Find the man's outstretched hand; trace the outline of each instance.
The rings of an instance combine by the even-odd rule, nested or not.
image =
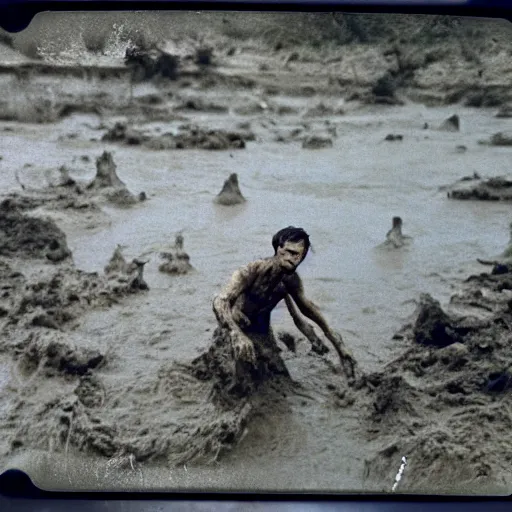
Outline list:
[[[356,373],[359,373],[357,365],[357,362],[349,349],[345,346],[342,338],[339,333],[334,333],[329,336],[330,341],[333,343],[340,358],[340,361],[343,369],[346,373],[350,380],[356,380]]]
[[[249,362],[254,364],[256,361],[256,357],[253,343],[249,338],[244,335],[240,333],[232,333],[233,339],[233,343],[235,358]]]

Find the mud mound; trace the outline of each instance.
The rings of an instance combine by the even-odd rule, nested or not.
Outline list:
[[[122,142],[128,145],[139,145],[146,141],[149,137],[146,137],[142,134],[128,127],[126,123],[122,122],[116,122],[112,128],[111,128],[103,135],[101,140],[105,142]]]
[[[35,336],[31,336],[29,341],[18,356],[20,369],[25,376],[31,376],[35,371],[43,372],[46,377],[51,377],[57,375],[64,375],[81,376],[98,367],[104,362],[104,355],[95,350],[79,349],[73,348],[63,342],[53,340],[49,341],[47,339]]]
[[[485,108],[492,107],[497,107],[507,102],[509,98],[507,94],[503,92],[501,93],[497,91],[491,90],[477,90],[468,94],[464,102],[464,105],[470,107],[481,107]]]
[[[307,149],[318,149],[331,148],[333,145],[332,139],[328,137],[322,136],[315,135],[308,137],[304,140],[302,144],[302,148]]]
[[[193,149],[216,150],[241,149],[245,148],[246,141],[254,140],[254,134],[247,132],[230,132],[222,130],[204,129],[193,126],[185,126],[180,128],[180,132],[177,135],[169,133],[153,136],[143,134],[133,129],[129,128],[123,123],[117,123],[111,130],[104,135],[104,140],[115,142],[119,142],[128,145],[142,145],[149,149],[158,150]]]
[[[176,143],[176,148],[181,149],[201,149],[216,150],[239,149],[245,148],[245,141],[252,137],[246,134],[235,132],[226,132],[222,130],[203,130],[199,128],[191,128],[188,133],[178,134],[175,139]]]
[[[125,184],[118,178],[116,171],[116,166],[113,160],[111,153],[105,151],[96,161],[97,171],[96,175],[92,182],[88,186],[89,189],[100,189],[114,187],[125,187]]]
[[[125,184],[120,179],[117,174],[115,164],[111,153],[104,151],[102,155],[96,159],[96,177],[86,186],[87,190],[92,191],[99,192],[110,202],[120,206],[129,206],[138,202],[137,198],[127,189]]]
[[[491,136],[489,143],[493,146],[512,146],[512,133],[499,132]]]
[[[458,115],[454,114],[448,118],[440,125],[438,129],[444,131],[448,131],[453,132],[460,131],[460,120]]]
[[[512,181],[502,177],[491,178],[487,180],[483,180],[477,175],[470,178],[464,178],[457,184],[448,188],[447,197],[451,199],[464,200],[499,201],[507,201],[512,200]]]
[[[420,304],[418,308],[417,317],[413,329],[414,340],[420,344],[438,347],[444,347],[463,339],[458,331],[460,330],[453,320],[443,311],[438,301],[434,300],[429,294],[423,294],[420,298]]]
[[[106,423],[96,416],[81,401],[77,394],[68,395],[60,392],[57,397],[45,403],[16,411],[10,412],[9,421],[21,425],[12,436],[10,444],[12,453],[22,447],[29,447],[43,450],[68,452],[70,448],[76,447],[80,450],[87,451],[109,457],[115,455],[120,446],[113,441],[117,428]],[[24,422],[28,410],[30,410],[31,421]]]
[[[27,408],[15,408],[7,420],[20,426],[11,439],[11,452],[23,446],[67,453],[71,450],[92,453],[111,459],[117,465],[132,465],[137,462],[160,461],[174,466],[194,462],[214,462],[224,450],[230,450],[243,434],[252,407],[246,403],[228,410],[222,410],[204,402],[197,394],[198,390],[181,373],[178,377],[178,388],[185,383],[192,385],[188,398],[180,404],[180,398],[175,398],[172,371],[166,374],[160,376],[152,399],[140,398],[136,392],[132,398],[132,404],[136,409],[138,421],[127,422],[108,414],[107,407],[109,400],[104,398],[98,390],[102,384],[89,376],[83,377],[72,394],[64,393],[50,401],[33,407],[34,411],[30,415],[32,421],[23,421]],[[187,410],[186,415],[177,421],[162,420],[155,416],[155,410],[165,410],[173,400]]]
[[[308,118],[318,117],[322,117],[339,116],[344,115],[344,112],[342,108],[335,108],[328,106],[321,102],[319,104],[311,108],[306,111],[303,117]]]
[[[226,181],[224,182],[223,187],[219,194],[218,194],[214,200],[214,202],[221,205],[230,206],[238,204],[245,203],[246,201],[240,190],[239,186],[238,177],[237,173],[232,173]]]
[[[0,205],[5,205],[9,210],[14,211],[22,212],[28,210],[32,210],[41,206],[47,203],[48,198],[46,196],[37,196],[21,195],[18,193],[11,193],[6,195],[6,199],[1,202]]]
[[[67,246],[66,236],[57,226],[53,220],[33,217],[21,213],[16,207],[16,203],[9,199],[0,202],[0,255],[14,257],[45,258],[56,263],[71,257],[71,253]]]
[[[96,176],[90,183],[78,183],[70,174],[70,170],[65,166],[55,169],[45,169],[44,172],[47,183],[44,188],[34,188],[24,184],[16,172],[16,178],[22,189],[22,194],[12,193],[7,196],[10,202],[9,204],[13,209],[28,210],[40,207],[51,210],[64,210],[68,209],[99,213],[100,209],[97,203],[105,200],[119,206],[129,206],[147,199],[145,192],[140,192],[136,198],[127,188],[117,175],[116,166],[110,153],[105,152],[96,159]]]
[[[126,49],[124,60],[126,65],[132,68],[134,79],[138,81],[146,80],[158,77],[176,80],[179,76],[181,64],[180,56],[170,54],[154,47],[148,49],[144,49],[137,47],[131,47]]]
[[[498,118],[512,118],[512,104],[506,104],[508,105],[503,105],[498,111],[496,114],[497,119]]]
[[[497,470],[506,470],[510,450],[507,446],[505,425],[512,425],[512,415],[509,408],[500,404],[493,404],[486,408],[470,407],[451,418],[450,424],[442,427],[431,426],[415,436],[406,436],[403,440],[392,442],[373,459],[367,462],[367,475],[377,474],[384,475],[391,481],[399,466],[401,457],[405,454],[414,454],[407,457],[408,463],[400,485],[401,489],[416,492],[429,492],[434,484],[439,494],[456,492],[459,485],[477,492],[483,485],[496,484],[495,474]],[[498,427],[475,428],[475,425],[487,424],[490,422]],[[495,447],[492,452],[488,451],[490,433]]]
[[[483,274],[469,278],[460,292],[451,299],[451,308],[476,311],[479,316],[456,316],[443,310],[438,302],[427,295],[422,296],[413,321],[402,329],[400,336],[408,346],[403,354],[380,371],[365,377],[369,400],[368,431],[373,438],[377,433],[387,445],[368,465],[368,477],[391,482],[400,464],[401,457],[405,455],[409,461],[401,487],[405,490],[419,490],[440,484],[446,491],[446,475],[453,474],[458,481],[451,480],[450,486],[471,482],[494,481],[507,471],[512,457],[512,450],[504,439],[512,424],[512,407],[501,398],[512,389],[512,346],[510,342],[510,329],[512,325],[512,313],[508,291],[512,288],[511,274]]]
[[[280,116],[298,115],[299,113],[299,109],[289,105],[277,105],[273,108],[273,112]]]
[[[122,253],[122,248],[119,244],[115,250],[108,263],[104,268],[105,275],[109,275],[118,273],[122,273],[127,271],[128,265]]]
[[[107,265],[105,266],[104,271],[109,281],[116,281],[119,283],[125,283],[127,286],[126,290],[148,290],[149,288],[143,277],[144,266],[148,262],[135,258],[129,264],[125,259],[121,251],[121,246],[118,245]],[[119,290],[117,286],[112,289],[117,293]]]
[[[191,362],[191,374],[200,380],[212,381],[215,394],[214,398],[222,403],[231,403],[233,399],[250,396],[266,381],[278,378],[289,380],[289,374],[276,343],[272,336],[255,336],[254,346],[256,354],[256,361],[255,365],[240,360],[234,361],[232,344],[228,333],[225,329],[217,328],[214,333],[211,345],[209,350]]]
[[[190,263],[190,257],[183,249],[183,235],[177,234],[175,241],[175,247],[170,251],[161,253],[161,256],[165,261],[159,265],[159,271],[173,275],[186,274],[194,270],[193,266]]]
[[[403,135],[399,134],[388,134],[385,138],[384,140],[387,141],[402,141],[403,139]]]
[[[279,133],[279,131],[274,140],[277,142],[286,142],[286,143],[294,141],[300,141],[304,142],[304,128],[296,128],[285,132]]]
[[[95,307],[112,305],[125,295],[148,289],[143,277],[143,264],[137,261],[128,264],[122,272],[105,276],[81,271],[69,265],[47,276],[26,278],[22,273],[13,271],[5,262],[0,268],[0,274],[4,281],[5,290],[0,305],[7,328],[12,330],[17,327],[61,330],[76,319],[86,310]]]
[[[252,116],[260,114],[268,111],[269,106],[263,101],[260,102],[254,101],[250,102],[246,102],[242,105],[233,108],[233,112],[238,115],[243,116]]]
[[[230,110],[227,106],[214,103],[206,101],[200,98],[190,98],[185,100],[179,105],[176,108],[177,111],[192,111],[210,113],[226,113]]]
[[[160,368],[156,377],[134,376],[134,384],[127,389],[125,385],[105,390],[92,368],[98,359],[75,353],[75,357],[85,361],[81,367],[89,366],[74,388],[63,389],[52,400],[41,403],[29,396],[23,397],[17,407],[13,408],[7,421],[18,427],[11,439],[11,453],[24,446],[62,452],[85,451],[116,459],[117,464],[126,465],[144,461],[163,461],[173,465],[213,462],[226,451],[231,449],[245,436],[247,424],[254,414],[277,414],[287,409],[283,396],[291,383],[272,339],[258,353],[258,363],[256,368],[240,367],[236,370],[229,341],[221,331],[217,330],[209,350],[189,364],[167,363]],[[58,353],[67,353],[65,345],[61,350],[59,345]],[[155,415],[155,410],[172,412]],[[42,350],[36,350],[38,357]],[[60,368],[60,360],[55,364]]]

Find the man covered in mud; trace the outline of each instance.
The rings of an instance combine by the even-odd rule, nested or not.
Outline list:
[[[345,347],[340,335],[332,331],[316,305],[306,298],[301,279],[296,270],[305,258],[310,246],[309,236],[303,229],[290,226],[281,230],[274,235],[272,241],[274,256],[252,262],[236,270],[228,284],[213,301],[213,309],[220,327],[228,331],[236,362],[242,361],[254,365],[259,357],[264,356],[266,340],[273,338],[270,322],[272,311],[280,301],[284,300],[296,326],[311,343],[313,351],[321,355],[329,350],[315,332],[312,326],[304,320],[301,314],[315,322],[335,348],[346,371],[353,379],[356,365],[354,358]]]

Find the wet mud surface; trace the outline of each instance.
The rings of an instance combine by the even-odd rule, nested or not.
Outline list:
[[[48,104],[44,95],[16,111],[5,109],[0,129],[13,148],[0,151],[3,180],[0,207],[0,368],[9,376],[1,388],[0,463],[31,468],[37,480],[50,487],[192,487],[236,488],[389,491],[404,455],[409,459],[399,490],[450,492],[510,487],[512,358],[512,267],[503,254],[508,220],[503,201],[510,200],[508,173],[510,88],[498,80],[507,59],[498,52],[492,60],[465,58],[465,67],[455,57],[442,42],[403,51],[386,44],[348,45],[343,59],[310,49],[265,51],[253,41],[237,46],[228,38],[211,51],[184,52],[179,64],[168,57],[179,50],[123,53],[134,80],[118,88],[112,68],[102,80],[120,93],[117,105],[104,96],[63,94]],[[312,237],[314,249],[303,266],[308,292],[343,333],[363,372],[350,386],[333,352],[316,355],[279,308],[275,311],[275,335],[255,340],[256,366],[235,361],[229,333],[217,327],[210,301],[236,267],[270,251],[271,233],[290,223],[304,224]],[[386,233],[390,216],[401,214],[410,237]],[[64,83],[69,70],[53,69],[55,83]],[[406,165],[419,171],[412,177],[399,171]],[[416,205],[421,199],[428,205],[421,216]],[[480,257],[491,262],[485,268],[475,260]],[[37,82],[38,72],[34,64],[31,81]],[[19,149],[32,144],[24,158]]]

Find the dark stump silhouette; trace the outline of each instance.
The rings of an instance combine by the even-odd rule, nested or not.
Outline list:
[[[460,131],[460,119],[458,115],[454,114],[448,118],[440,125],[439,130],[453,132]]]
[[[214,202],[221,205],[230,206],[245,203],[246,201],[241,192],[239,186],[238,177],[236,173],[232,173],[229,177],[224,183],[223,187],[220,193],[215,198]]]

